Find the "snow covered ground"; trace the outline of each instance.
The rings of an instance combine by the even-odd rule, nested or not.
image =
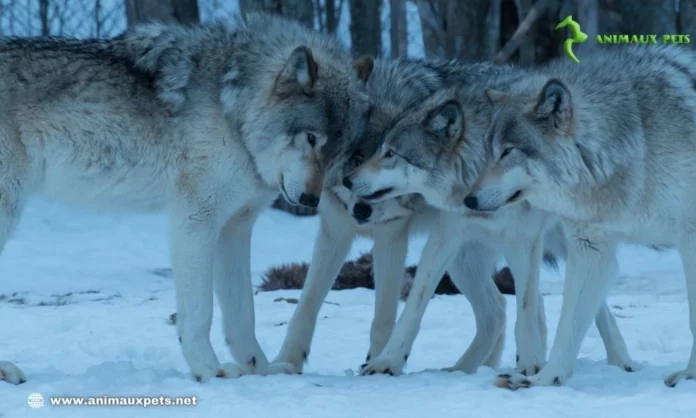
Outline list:
[[[634,358],[644,366],[637,373],[626,373],[607,365],[605,352],[596,328],[591,329],[582,348],[575,375],[562,388],[536,388],[514,392],[493,387],[494,370],[484,368],[474,375],[428,371],[452,365],[469,343],[474,331],[471,309],[463,296],[437,296],[430,304],[404,376],[351,376],[366,356],[374,293],[366,289],[332,292],[322,310],[309,363],[301,376],[246,376],[236,380],[214,380],[202,385],[190,378],[172,326],[165,320],[174,310],[173,285],[163,270],[169,267],[164,217],[160,215],[111,217],[79,212],[39,200],[31,202],[19,227],[0,259],[0,360],[12,360],[24,370],[29,381],[16,387],[0,381],[0,417],[205,417],[212,416],[249,417],[436,417],[505,417],[696,416],[696,381],[685,381],[672,390],[662,385],[663,376],[684,366],[692,346],[681,264],[676,253],[655,253],[645,249],[627,248],[621,251],[621,276],[608,299]],[[298,219],[270,209],[258,222],[253,238],[252,265],[255,282],[269,265],[310,259],[317,219]],[[52,396],[197,396],[197,406],[191,407],[29,407],[26,399],[35,392],[47,399]],[[279,297],[299,297],[299,291],[260,293],[255,297],[258,339],[271,359],[279,348],[295,305],[273,301]],[[543,284],[551,345],[561,306],[562,273],[543,271]],[[508,298],[508,337],[502,366],[514,366],[513,328],[515,300]],[[217,309],[211,338],[221,361],[232,361],[222,339]],[[370,241],[362,240],[355,243],[351,257],[370,249]],[[414,240],[408,261],[417,261],[423,240]]]

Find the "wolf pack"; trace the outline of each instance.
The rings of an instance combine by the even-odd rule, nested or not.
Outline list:
[[[113,39],[5,38],[0,41],[0,247],[5,246],[30,196],[43,195],[71,205],[107,212],[166,211],[176,298],[178,340],[191,373],[197,381],[246,375],[300,374],[308,358],[319,311],[357,235],[373,238],[375,301],[366,362],[358,368],[361,375],[402,375],[428,303],[445,270],[472,306],[477,333],[457,362],[443,370],[475,373],[481,365],[499,369],[505,340],[506,303],[490,276],[502,257],[514,276],[516,292],[515,371],[497,376],[495,385],[507,388],[562,385],[572,375],[583,339],[594,320],[605,346],[608,363],[629,372],[637,370],[605,297],[618,271],[615,249],[624,242],[680,252],[685,274],[691,334],[696,338],[696,164],[696,53],[678,46],[602,46],[586,51],[579,64],[563,58],[536,68],[441,60],[352,58],[336,38],[275,15],[249,14],[230,22],[187,25],[148,23],[135,26]],[[319,226],[307,278],[278,355],[270,361],[257,341],[250,258],[252,226],[279,193],[291,204],[319,208]],[[557,265],[558,260],[566,261],[563,303],[555,339],[547,356],[547,326],[539,283],[542,264]],[[416,233],[428,236],[410,293],[397,319],[401,281],[409,240]],[[210,341],[215,296],[221,310],[224,338],[235,363],[220,363]],[[668,387],[696,377],[696,348],[694,344],[686,367],[665,377]],[[0,361],[0,379],[15,384],[26,382],[25,374],[10,361]]]

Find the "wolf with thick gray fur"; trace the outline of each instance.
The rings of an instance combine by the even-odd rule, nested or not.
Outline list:
[[[361,235],[373,238],[375,309],[370,334],[370,346],[367,356],[368,362],[384,358],[383,352],[395,326],[399,295],[409,236],[428,232],[438,225],[439,211],[425,203],[424,199],[417,194],[404,195],[372,204],[357,199],[345,177],[379,149],[383,136],[398,120],[419,111],[422,102],[435,93],[453,85],[484,85],[495,79],[517,74],[512,67],[401,59],[390,61],[377,61],[368,83],[368,89],[375,105],[365,135],[344,165],[337,164],[328,174],[322,200],[319,205],[320,227],[314,246],[315,250],[299,304],[290,322],[287,334],[276,362],[288,364],[299,373],[308,356],[319,310],[356,236]],[[500,252],[467,238],[467,231],[453,231],[456,254],[446,267],[454,283],[472,304],[477,328],[472,344],[451,369],[473,373],[482,365],[497,368],[505,340],[506,302],[491,280]],[[519,321],[529,321],[518,339],[518,369],[526,371],[540,367],[545,357],[546,326],[540,294],[538,303],[526,305]],[[550,233],[546,253],[563,257],[563,237]],[[382,370],[397,375],[408,357],[408,350]],[[422,256],[417,275],[423,266],[427,266],[429,254]],[[427,296],[418,295],[423,310],[432,293]],[[611,339],[606,347],[616,346]],[[437,286],[438,280],[433,279],[433,285]]]
[[[399,59],[376,61],[368,83],[368,90],[374,105],[365,135],[342,164],[336,164],[328,173],[322,199],[319,204],[320,226],[314,245],[314,252],[300,300],[289,324],[287,334],[280,351],[274,362],[292,368],[299,373],[308,357],[319,311],[350,249],[352,241],[359,235],[373,238],[375,304],[367,358],[376,357],[385,345],[395,323],[409,236],[427,227],[437,214],[417,196],[406,196],[371,206],[356,200],[354,195],[342,183],[346,174],[378,148],[382,134],[398,115],[455,79],[461,82],[475,82],[485,77],[489,72],[502,70],[487,64],[466,66],[451,62],[436,62]],[[505,299],[498,291],[491,278],[494,266],[484,273],[488,279],[472,286],[466,279],[467,272],[455,266],[449,272],[455,284],[472,302],[479,330],[472,346],[456,367],[473,373],[481,364],[497,367],[504,343],[505,313]]]
[[[542,298],[539,289],[539,273],[546,246],[559,255],[563,255],[564,239],[558,220],[542,211],[523,205],[495,214],[461,213],[451,210],[462,206],[461,201],[475,181],[484,163],[484,147],[483,134],[492,116],[492,107],[484,95],[485,88],[502,88],[528,76],[526,71],[520,70],[488,78],[485,83],[462,85],[439,91],[399,117],[384,134],[384,139],[377,152],[348,175],[345,182],[358,197],[370,203],[379,204],[404,194],[417,193],[427,202],[442,211],[431,222],[431,229],[406,306],[381,354],[362,367],[362,374],[386,373],[396,374],[401,372],[418,332],[425,309],[439,278],[449,266],[459,264],[464,250],[471,257],[466,265],[467,281],[474,282],[485,280],[501,254],[506,259],[515,281],[517,308],[515,335],[517,350],[517,371],[529,375],[536,373],[546,361],[546,332]],[[597,324],[604,342],[609,362],[630,371],[636,368],[627,352],[625,344],[609,308],[605,304],[597,308]],[[458,205],[448,201],[449,194],[461,195]]]
[[[568,257],[563,305],[555,340],[547,365],[533,377],[503,376],[497,383],[512,388],[563,384],[573,371],[579,350],[593,315],[618,271],[615,248],[621,243],[674,247],[679,251],[685,272],[691,332],[695,340],[687,367],[665,377],[665,384],[670,387],[685,379],[696,379],[696,169],[692,154],[696,147],[696,54],[689,49],[672,46],[624,46],[601,50],[579,63],[558,62],[503,89],[490,91],[488,95],[495,106],[495,118],[485,135],[487,144],[486,163],[481,177],[462,205],[490,213],[503,212],[525,204],[556,214],[563,219],[568,245]]]
[[[365,125],[370,105],[364,84],[370,69],[369,61],[356,72],[348,55],[335,39],[303,28],[299,23],[264,15],[250,15],[233,26],[221,24],[190,26],[151,24],[137,26],[118,38],[104,41],[45,38],[7,39],[0,41],[0,101],[4,104],[0,124],[0,247],[5,244],[29,196],[41,194],[69,204],[106,212],[165,210],[168,216],[178,315],[177,329],[185,360],[198,381],[251,373],[267,374],[285,371],[270,366],[255,337],[250,267],[250,236],[256,217],[281,193],[291,202],[312,206],[319,204],[325,169]],[[224,334],[236,364],[220,364],[210,341],[214,290],[222,309]],[[17,366],[0,362],[0,376],[13,384],[26,380]]]

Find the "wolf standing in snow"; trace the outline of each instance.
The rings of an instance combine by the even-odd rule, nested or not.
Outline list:
[[[526,204],[493,214],[471,213],[457,213],[463,206],[464,197],[474,183],[485,161],[483,134],[492,116],[492,107],[485,95],[486,86],[502,88],[530,76],[523,71],[508,71],[508,73],[489,77],[485,82],[441,90],[402,114],[383,134],[384,139],[375,153],[348,175],[345,182],[359,198],[375,205],[381,205],[395,197],[417,192],[431,205],[443,211],[429,223],[431,232],[421,257],[415,279],[404,309],[381,354],[362,367],[362,374],[386,373],[397,374],[401,372],[418,332],[425,309],[443,272],[455,263],[466,269],[468,282],[486,280],[501,254],[505,257],[515,280],[517,304],[515,332],[518,371],[530,375],[536,373],[545,362],[546,338],[542,299],[539,290],[539,268],[546,246],[557,255],[564,256],[565,241],[559,220]],[[608,362],[629,371],[635,368],[609,307],[605,303],[597,308],[596,322],[607,351]],[[468,262],[462,263],[464,254],[471,254]]]
[[[335,165],[327,175],[326,186],[319,208],[321,219],[313,257],[299,304],[289,324],[288,331],[277,361],[288,363],[300,372],[307,357],[319,310],[357,234],[374,238],[375,311],[370,332],[370,345],[363,373],[381,372],[399,375],[406,362],[420,323],[420,316],[446,268],[456,285],[472,304],[477,330],[471,345],[451,369],[473,373],[483,364],[496,368],[501,357],[505,338],[505,300],[493,283],[491,276],[502,251],[507,256],[516,281],[524,285],[527,272],[538,275],[538,266],[528,268],[529,251],[516,245],[541,233],[535,226],[547,217],[537,211],[535,216],[524,211],[512,220],[499,222],[485,219],[468,222],[459,216],[443,230],[449,246],[423,255],[404,314],[395,327],[400,281],[406,257],[409,235],[438,229],[450,217],[425,203],[422,195],[406,194],[373,203],[358,199],[350,189],[358,190],[351,182],[352,174],[369,165],[360,162],[380,160],[383,140],[398,139],[405,133],[413,148],[408,160],[420,162],[436,176],[447,170],[442,158],[449,158],[432,140],[432,136],[448,137],[447,126],[439,124],[448,111],[441,106],[451,101],[446,86],[465,86],[483,93],[483,86],[522,76],[521,71],[505,66],[400,59],[376,62],[367,88],[375,105],[363,138],[348,163]],[[545,361],[546,324],[538,284],[532,280],[532,290],[518,295],[518,314],[516,332],[519,371],[534,373]],[[623,366],[631,361],[608,308],[597,317],[610,361]],[[474,140],[490,118],[489,106],[483,98],[478,108],[470,107],[472,120],[466,122],[466,137]],[[546,253],[564,257],[564,238],[555,227],[544,241]],[[515,239],[504,247],[489,245],[500,236]],[[472,165],[483,166],[483,152],[463,156],[477,161]],[[398,181],[404,183],[412,179],[398,174]],[[433,267],[442,267],[439,278]],[[452,129],[455,137],[465,131]],[[440,261],[449,250],[449,260]],[[456,147],[447,147],[446,151],[455,151]],[[433,285],[429,291],[422,287]]]
[[[539,374],[531,377],[501,376],[498,383],[509,388],[561,384],[572,374],[581,344],[609,284],[617,275],[616,247],[619,242],[676,247],[681,256],[686,279],[691,331],[696,340],[696,169],[693,158],[696,147],[696,55],[687,48],[634,46],[599,51],[579,64],[565,62],[557,63],[500,91],[489,91],[490,100],[496,104],[495,117],[485,136],[488,146],[486,167],[477,185],[462,203],[475,210],[491,212],[525,202],[563,217],[568,240],[568,256],[563,304],[556,337],[548,362]],[[696,378],[696,347],[694,343],[687,367],[666,377],[665,384],[674,387],[680,380]]]
[[[450,83],[480,83],[492,73],[508,71],[508,67],[496,67],[489,64],[462,65],[456,62],[399,59],[376,61],[367,86],[374,105],[365,134],[343,163],[334,165],[327,175],[323,197],[319,205],[320,225],[314,246],[314,252],[298,306],[290,320],[286,337],[275,362],[288,365],[300,373],[308,356],[319,311],[350,249],[351,244],[357,235],[373,237],[375,303],[367,360],[377,357],[384,347],[395,323],[409,236],[425,229],[436,217],[436,211],[428,207],[419,196],[411,195],[371,205],[358,201],[343,182],[345,174],[377,150],[384,132],[400,114]],[[496,368],[504,345],[505,313],[505,299],[498,291],[490,277],[494,267],[484,273],[488,280],[476,282],[467,279],[466,273],[458,263],[448,271],[457,286],[472,303],[477,323],[477,335],[472,346],[456,365],[457,369],[473,372],[482,364]]]
[[[250,237],[255,218],[281,193],[291,203],[313,206],[319,204],[325,169],[364,126],[371,105],[363,87],[372,67],[367,59],[357,70],[337,40],[302,27],[299,23],[264,15],[250,15],[233,28],[222,24],[190,26],[152,24],[135,27],[119,38],[105,41],[45,38],[1,40],[0,45],[0,100],[4,105],[0,118],[0,249],[18,221],[27,198],[38,193],[72,204],[104,211],[167,210],[177,303],[179,341],[193,376],[200,381],[249,373],[269,374],[286,371],[270,366],[256,339],[250,267]],[[237,364],[220,365],[209,338],[213,313],[213,289],[221,306],[225,339]],[[16,384],[26,380],[22,372],[9,362],[0,362],[0,378]]]

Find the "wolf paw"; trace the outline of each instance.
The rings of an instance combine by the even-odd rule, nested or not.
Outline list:
[[[245,375],[244,371],[237,365],[233,363],[226,363],[214,368],[209,368],[205,371],[193,372],[192,373],[197,382],[204,383],[214,377],[221,378],[235,378]]]
[[[630,362],[619,364],[614,364],[610,363],[610,364],[618,367],[622,370],[626,372],[634,372],[639,371],[642,367],[641,365],[635,362],[631,361]]]
[[[364,376],[378,374],[384,374],[394,376],[402,375],[407,356],[404,356],[404,361],[394,361],[385,356],[380,356],[360,366],[360,374]]]
[[[521,375],[529,377],[538,374],[542,367],[542,365],[535,365],[537,364],[529,365],[522,365],[518,364],[516,368],[516,372]]]
[[[302,374],[302,367],[298,367],[292,363],[286,362],[274,361],[269,363],[267,367],[259,372],[259,374],[264,375],[289,374],[295,374],[297,375]]]
[[[669,387],[674,387],[683,380],[689,380],[696,379],[696,371],[690,370],[683,370],[671,374],[667,376],[664,380],[665,385]]]
[[[22,371],[16,366],[12,363],[5,361],[0,361],[0,381],[4,380],[12,384],[18,385],[26,382],[26,378]]]
[[[307,361],[309,350],[285,350],[281,349],[281,351],[273,361],[269,365],[269,367],[278,368],[284,370],[281,374],[302,374],[304,365]]]
[[[618,360],[608,359],[607,363],[614,366],[618,367],[622,370],[626,372],[635,372],[641,369],[642,367],[640,364],[630,359],[620,359]]]
[[[537,374],[530,377],[518,374],[513,375],[507,374],[499,374],[494,381],[494,385],[501,388],[505,388],[515,390],[522,388],[529,388],[532,386],[561,386],[566,379],[559,376],[555,376],[550,378],[547,378],[541,374]]]

